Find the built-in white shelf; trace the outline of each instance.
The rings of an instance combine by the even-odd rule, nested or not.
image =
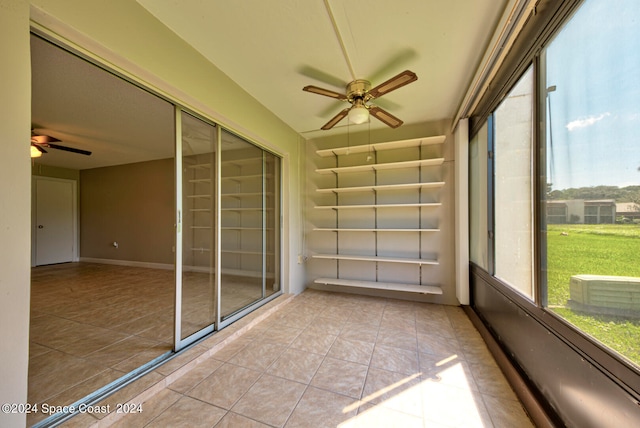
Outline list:
[[[208,248],[200,247],[198,248],[191,248],[191,251],[208,252],[212,251]]]
[[[440,263],[436,260],[431,259],[409,258],[380,256],[349,255],[344,254],[313,254],[312,258],[324,259],[339,260],[365,261],[374,262],[403,263],[407,264],[428,265],[437,265]]]
[[[222,268],[221,271],[222,274],[237,276],[244,277],[260,278],[263,276],[263,272],[259,270],[236,269],[234,268]],[[275,278],[275,274],[272,272],[266,272],[265,277],[269,279]]]
[[[242,227],[230,226],[228,227],[221,227],[221,230],[248,230],[246,231],[253,230],[257,231],[268,230],[273,230],[269,228],[255,227]]]
[[[213,227],[209,226],[190,226],[191,229],[210,229]]]
[[[211,163],[201,163],[197,164],[187,165],[187,168],[192,169],[210,169],[211,167]]]
[[[209,194],[199,194],[197,195],[187,195],[187,198],[192,199],[209,199],[213,196]]]
[[[443,164],[445,158],[434,158],[430,159],[415,160],[396,162],[391,162],[371,164],[366,164],[350,166],[324,168],[314,170],[319,174],[342,173],[370,171],[388,170],[393,169],[417,167],[434,166],[438,166]]]
[[[376,185],[367,186],[347,187],[328,188],[322,189],[317,189],[317,193],[338,193],[357,192],[368,191],[391,190],[426,188],[439,188],[444,186],[445,182],[429,182],[425,183],[406,183],[398,184]]]
[[[227,254],[248,255],[258,255],[260,256],[264,254],[268,256],[272,256],[274,254],[269,252],[265,253],[264,253],[260,251],[256,251],[236,250],[224,250],[224,249],[220,252]]]
[[[439,232],[441,229],[433,228],[413,228],[409,229],[405,228],[347,228],[338,227],[334,228],[314,228],[313,231],[323,231],[346,232]]]
[[[337,278],[318,278],[313,281],[318,284],[439,295],[444,291],[438,286],[418,284],[425,278],[424,270],[439,265],[438,258],[439,248],[435,248],[423,239],[425,233],[440,233],[439,227],[424,227],[408,228],[408,220],[414,225],[438,225],[439,214],[432,209],[443,206],[435,192],[425,197],[423,190],[437,190],[445,186],[445,181],[428,181],[436,171],[429,170],[429,174],[423,174],[424,168],[441,168],[445,160],[441,155],[439,150],[421,150],[425,146],[444,144],[446,136],[435,136],[397,141],[317,150],[316,154],[321,157],[335,157],[334,166],[315,169],[317,176],[334,174],[334,188],[316,188],[317,193],[333,195],[325,205],[315,205],[318,210],[336,210],[329,216],[321,215],[323,223],[336,227],[315,227],[313,231],[334,233],[335,245],[330,254],[322,253],[312,254],[312,259],[334,260],[337,272],[355,279]],[[374,269],[376,280],[390,273],[388,264],[405,264],[397,267],[412,273],[405,275],[398,275],[396,283],[380,281],[364,280],[366,266]],[[400,234],[420,241],[417,248],[412,245],[413,251],[407,250],[408,254],[416,254],[416,258],[374,255],[369,254],[403,254],[401,239],[388,241],[386,233]],[[351,197],[341,197],[339,193],[374,192],[372,200],[362,203]],[[342,239],[343,232],[376,233],[376,239]],[[384,227],[339,227],[341,223],[358,226],[353,219],[359,212],[365,225],[384,225]],[[347,162],[337,157],[359,153],[377,153],[376,156],[359,156],[352,159],[349,166],[336,166]],[[362,172],[345,186],[346,181],[338,179],[338,174]],[[394,193],[394,200],[383,204],[383,191]],[[393,219],[391,209],[402,210],[402,218]],[[359,210],[367,209],[372,211],[342,213],[342,210]],[[412,149],[385,154],[379,152],[398,149]],[[403,174],[408,169],[417,172],[418,178],[413,174]],[[380,181],[392,181],[397,184],[380,184]],[[357,280],[359,273],[362,265],[362,278]],[[415,284],[417,274],[420,279]],[[358,235],[364,238],[371,235]],[[349,219],[348,224],[342,219]],[[374,264],[367,265],[359,262]]]
[[[273,194],[269,192],[264,193],[262,192],[238,192],[236,193],[224,193],[220,195],[223,197],[229,197],[238,198],[250,196],[260,196],[264,195],[266,196],[270,196]]]
[[[237,208],[231,207],[227,207],[225,208],[221,208],[221,211],[226,212],[253,212],[271,211],[274,209],[270,208],[251,207]]]
[[[210,183],[212,182],[211,178],[202,178],[198,179],[189,179],[188,182],[197,184],[200,183]]]
[[[426,294],[432,294],[439,295],[443,294],[442,289],[436,286],[420,285],[401,283],[395,283],[371,281],[367,281],[335,278],[317,278],[314,282],[319,284],[330,285],[334,285],[372,289],[376,289],[394,291],[399,291]]]
[[[316,154],[321,157],[335,156],[359,153],[363,153],[404,148],[418,147],[436,144],[442,144],[445,140],[446,136],[434,136],[430,137],[420,138],[389,142],[375,143],[366,145],[350,146],[327,149],[317,150]]]
[[[253,158],[249,158],[229,159],[225,159],[223,158],[221,162],[222,165],[232,165],[239,166],[254,165],[258,163],[262,163],[263,159],[262,157],[257,157]]]
[[[207,208],[190,208],[189,211],[192,212],[202,212],[207,213],[211,212],[211,209]]]
[[[377,209],[382,208],[392,208],[415,207],[438,207],[442,205],[440,202],[434,202],[430,203],[409,203],[387,204],[368,204],[346,205],[318,205],[313,208],[320,209],[360,209],[373,208]]]
[[[261,179],[262,179],[263,175],[261,174],[252,174],[250,175],[241,175],[225,176],[221,177],[222,182],[223,181],[233,181],[237,182],[246,180]],[[265,177],[270,177],[270,175],[266,174],[265,173]]]

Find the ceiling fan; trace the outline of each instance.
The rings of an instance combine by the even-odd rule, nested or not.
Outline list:
[[[325,89],[311,85],[305,86],[302,90],[348,102],[353,106],[344,109],[326,123],[321,129],[326,130],[330,129],[348,115],[351,122],[358,124],[366,122],[370,114],[392,128],[396,128],[403,124],[403,121],[377,106],[368,104],[367,103],[372,100],[417,80],[417,75],[411,71],[406,70],[401,73],[382,83],[372,89],[369,81],[361,79],[354,80],[346,85],[346,94],[342,94],[331,90]]]
[[[79,149],[57,144],[55,144],[62,141],[52,136],[45,135],[41,135],[37,134],[32,131],[31,142],[31,158],[38,157],[48,152],[44,148],[55,149],[89,156],[91,153],[90,151]]]

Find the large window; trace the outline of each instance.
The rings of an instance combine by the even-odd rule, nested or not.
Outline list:
[[[640,2],[629,0],[624,1],[586,0],[541,49],[538,61],[523,61],[523,71],[493,108],[488,108],[488,118],[470,142],[470,259],[501,283],[523,295],[539,308],[548,311],[588,336],[610,355],[616,355],[629,366],[640,367],[640,220],[629,214],[640,205],[640,144],[637,136],[640,123],[640,22]],[[534,136],[535,106],[540,125]]]
[[[488,132],[486,123],[470,142],[469,151],[469,199],[470,260],[474,263],[483,268],[488,270],[489,263],[488,258],[488,246],[487,189],[487,163],[488,143],[487,138]]]
[[[533,69],[529,68],[507,95],[493,114],[493,122],[494,194],[494,222],[495,276],[499,278],[529,298],[533,299],[533,190],[532,186],[533,122]]]
[[[546,190],[541,203],[546,205],[546,243],[542,249],[547,266],[546,275],[547,307],[562,318],[635,364],[640,366],[640,222],[628,220],[615,208],[640,203],[640,143],[637,136],[640,123],[640,24],[640,2],[633,0],[622,1],[589,0],[585,2],[545,48],[541,56],[540,104],[546,131],[542,136],[546,153]],[[568,210],[563,217],[561,209]]]

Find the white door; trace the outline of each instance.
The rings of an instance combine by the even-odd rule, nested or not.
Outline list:
[[[36,266],[73,261],[74,251],[74,185],[74,181],[36,179],[36,209],[35,223]]]

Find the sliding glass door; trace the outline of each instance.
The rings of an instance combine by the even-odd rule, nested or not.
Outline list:
[[[176,299],[175,348],[180,349],[207,334],[228,324],[252,309],[256,303],[278,293],[280,288],[280,158],[229,132],[177,109],[176,113],[178,148],[177,170],[181,173],[176,177],[178,190],[176,264]]]
[[[279,257],[279,169],[279,158],[223,129],[221,149],[221,197],[220,207],[221,229],[221,290],[220,303],[221,319],[226,320],[252,304],[269,296],[280,290]]]
[[[182,206],[178,210],[178,238],[181,258],[177,258],[177,305],[179,309],[176,319],[176,347],[179,348],[197,337],[188,338],[194,335],[201,336],[212,331],[216,318],[216,217],[216,165],[217,127],[183,112],[179,112],[179,122],[180,158],[179,197]]]

